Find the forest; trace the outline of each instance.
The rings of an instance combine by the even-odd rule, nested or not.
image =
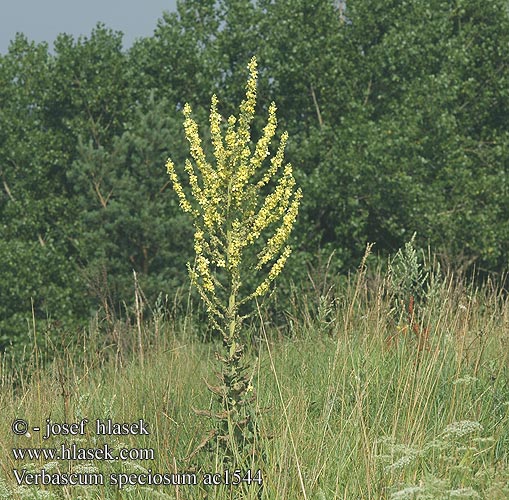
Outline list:
[[[169,187],[164,165],[168,155],[183,166],[187,150],[182,124],[182,105],[188,101],[205,127],[212,93],[221,95],[220,112],[228,116],[242,99],[246,63],[256,54],[260,70],[258,114],[263,117],[271,100],[277,102],[279,129],[290,135],[285,159],[291,163],[304,196],[293,240],[294,252],[284,278],[287,283],[305,279],[308,268],[328,259],[338,274],[357,268],[367,242],[375,242],[374,253],[384,257],[399,250],[416,232],[418,245],[432,250],[446,267],[463,271],[475,268],[478,273],[501,273],[506,269],[509,250],[508,184],[509,126],[509,22],[506,1],[446,1],[416,2],[357,0],[345,4],[330,1],[192,0],[180,3],[177,14],[163,13],[151,37],[139,39],[129,50],[123,50],[121,34],[99,24],[89,36],[76,39],[62,33],[53,44],[35,44],[20,33],[0,59],[0,249],[0,343],[3,348],[26,339],[27,323],[35,319],[56,329],[82,326],[98,308],[120,311],[133,301],[133,269],[148,300],[153,303],[160,294],[172,294],[187,282],[185,263],[191,259],[192,231]]]

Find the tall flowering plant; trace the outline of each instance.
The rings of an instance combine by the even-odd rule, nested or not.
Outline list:
[[[184,129],[190,148],[191,159],[186,160],[184,168],[187,175],[187,183],[183,184],[170,158],[165,165],[183,211],[192,215],[194,227],[194,248],[196,256],[194,265],[188,264],[190,279],[206,305],[210,321],[223,338],[223,351],[217,355],[222,364],[219,386],[207,385],[219,400],[222,409],[217,412],[201,412],[215,419],[218,424],[203,444],[216,437],[223,449],[225,462],[234,462],[236,454],[254,442],[256,431],[253,410],[254,392],[248,364],[245,359],[241,330],[241,324],[250,303],[266,294],[284,266],[292,250],[286,243],[296,219],[302,192],[297,188],[291,164],[284,164],[284,151],[289,135],[283,132],[276,151],[268,161],[270,144],[276,132],[277,123],[275,103],[271,103],[263,133],[255,145],[251,140],[251,125],[255,116],[257,72],[257,64],[254,56],[248,66],[249,72],[245,98],[241,103],[239,116],[230,116],[223,127],[224,120],[218,111],[218,98],[212,95],[210,114],[210,131],[215,163],[208,162],[189,104],[184,105]]]

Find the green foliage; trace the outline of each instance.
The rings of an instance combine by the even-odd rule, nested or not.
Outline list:
[[[0,319],[2,327],[1,347],[27,333],[27,323],[32,321],[32,302],[36,321],[51,318],[57,321],[78,323],[86,317],[90,309],[80,268],[79,238],[83,231],[79,202],[68,181],[68,172],[77,154],[78,138],[83,137],[98,144],[108,143],[118,133],[121,120],[121,108],[127,104],[125,91],[118,87],[123,79],[119,71],[125,71],[119,36],[98,25],[89,39],[80,38],[76,43],[70,36],[60,35],[55,44],[55,55],[50,57],[46,45],[30,43],[19,35],[1,61],[1,131],[0,152],[1,174],[4,191],[0,200],[1,235],[4,264],[0,273],[3,285],[0,289]]]
[[[270,0],[179,1],[177,14],[163,14],[152,36],[137,41],[129,51],[122,50],[122,36],[99,24],[88,37],[58,36],[53,53],[19,35],[0,59],[0,237],[8,265],[0,269],[0,317],[4,342],[23,333],[17,318],[30,318],[30,298],[34,299],[36,317],[85,317],[98,303],[86,293],[87,284],[105,270],[116,304],[132,300],[129,286],[133,267],[151,300],[166,282],[176,286],[185,282],[178,263],[187,259],[188,221],[157,194],[162,187],[153,173],[161,158],[161,148],[171,149],[176,161],[183,158],[183,140],[176,116],[186,102],[193,102],[196,119],[207,118],[210,94],[219,93],[225,103],[236,103],[243,97],[244,62],[257,52],[259,59],[260,110],[267,110],[272,99],[280,105],[279,121],[290,137],[286,152],[305,195],[292,245],[295,249],[282,289],[288,296],[291,282],[302,283],[311,264],[335,253],[331,268],[339,272],[357,267],[369,240],[383,257],[397,251],[417,231],[416,246],[432,248],[448,268],[474,266],[484,272],[502,272],[507,266],[509,231],[507,176],[509,141],[509,53],[509,16],[506,1],[445,0],[389,2],[370,0],[338,1]],[[262,136],[264,123],[258,116],[252,126],[254,140]],[[115,186],[105,211],[94,187],[104,196]],[[225,105],[226,115],[235,110]]]
[[[347,11],[350,23],[343,33],[345,43],[350,48],[347,57],[356,57],[364,82],[357,82],[364,93],[363,104],[368,115],[354,127],[364,131],[365,142],[358,153],[358,160],[363,162],[364,201],[368,214],[367,232],[379,248],[390,251],[403,245],[406,232],[416,230],[421,240],[428,243],[450,261],[460,259],[479,260],[479,264],[493,269],[502,265],[498,258],[506,240],[507,225],[503,207],[494,201],[504,196],[505,174],[503,155],[508,135],[506,125],[497,116],[508,111],[506,54],[499,49],[501,40],[507,39],[508,15],[504,2],[488,2],[482,10],[475,2],[447,2],[438,0],[431,3],[409,2],[381,6],[375,2],[352,2]]]
[[[405,244],[404,248],[400,249],[389,262],[389,273],[390,287],[397,300],[405,304],[403,310],[407,309],[409,297],[413,297],[416,301],[425,300],[429,292],[428,288],[431,272],[425,268],[423,252],[415,248],[416,233],[410,240]],[[440,272],[439,268],[436,272]]]
[[[181,157],[183,145],[180,135],[175,133],[177,125],[173,116],[167,112],[171,109],[167,100],[156,102],[152,93],[146,104],[141,104],[134,110],[132,120],[126,124],[124,132],[113,140],[111,147],[96,146],[92,141],[79,143],[78,157],[68,172],[68,179],[72,183],[77,203],[81,213],[79,235],[77,239],[80,262],[84,268],[87,281],[93,286],[105,280],[111,295],[108,299],[116,309],[133,293],[132,269],[141,276],[141,287],[152,304],[160,292],[177,288],[185,279],[185,264],[189,258],[192,235],[187,217],[181,215],[177,202],[166,194],[169,184],[160,174],[157,166],[165,163],[168,147],[176,157]]]
[[[1,99],[0,110],[0,174],[2,185],[0,200],[0,233],[2,264],[0,268],[0,348],[17,341],[20,335],[26,335],[29,330],[28,323],[32,321],[32,301],[36,320],[45,320],[49,317],[66,322],[83,315],[83,308],[77,299],[79,275],[72,259],[74,211],[65,186],[63,168],[69,157],[58,136],[47,125],[48,112],[47,103],[48,91],[51,84],[51,59],[46,46],[29,43],[23,36],[18,36],[0,62]]]
[[[65,142],[74,157],[79,137],[91,139],[96,147],[109,145],[115,137],[123,131],[125,121],[133,105],[128,77],[127,54],[122,51],[122,37],[120,33],[116,33],[99,24],[88,38],[81,37],[76,40],[71,36],[63,34],[57,38],[54,45],[55,55],[52,62],[52,84],[47,90],[47,98],[50,105],[47,112],[49,125],[65,137]]]

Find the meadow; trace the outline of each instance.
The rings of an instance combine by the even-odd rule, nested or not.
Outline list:
[[[503,288],[488,280],[480,287],[452,274],[435,275],[409,309],[393,272],[361,268],[355,275],[339,278],[324,273],[310,278],[307,290],[295,290],[277,324],[262,305],[248,329],[260,433],[258,458],[252,463],[251,480],[241,470],[240,485],[203,485],[204,475],[222,471],[217,453],[202,451],[189,458],[206,434],[209,421],[193,410],[210,408],[212,398],[204,382],[214,380],[216,343],[205,335],[199,312],[171,307],[171,303],[152,311],[151,319],[118,320],[107,327],[97,319],[76,339],[54,346],[51,339],[34,328],[24,364],[13,365],[6,355],[2,358],[0,405],[0,498],[27,499],[225,499],[229,498],[302,499],[435,499],[480,498],[493,500],[509,498],[509,300]],[[49,457],[16,459],[11,449],[50,447],[102,448],[106,442],[115,455],[122,449],[135,449],[127,459],[60,460]],[[42,469],[53,477],[72,473],[104,478],[104,485],[18,485],[13,469],[41,474]],[[149,435],[95,435],[95,419],[123,423],[146,421]],[[42,437],[46,421],[76,423],[88,418],[86,434]],[[17,418],[41,427],[41,431],[16,436],[10,427]],[[196,476],[199,484],[154,485],[166,472],[167,482],[184,483]],[[110,477],[133,481],[120,489]],[[54,351],[54,360],[45,361],[45,353]]]
[[[18,33],[0,62],[0,255],[0,499],[263,499],[509,499],[509,300],[507,290],[508,235],[509,69],[509,19],[506,1],[396,2],[384,6],[373,0],[304,2],[295,0],[244,2],[188,0],[180,2],[176,16],[164,12],[153,33],[123,50],[122,34],[99,23],[89,36],[59,35],[52,48]],[[242,94],[246,62],[249,74],[238,115],[232,114]],[[375,240],[378,259],[367,250],[362,260],[365,242]],[[416,250],[414,245],[436,249],[440,257]]]

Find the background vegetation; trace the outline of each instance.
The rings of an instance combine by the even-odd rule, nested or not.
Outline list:
[[[163,14],[151,37],[138,40],[130,50],[122,50],[122,35],[100,25],[87,37],[58,36],[53,49],[18,35],[0,62],[0,347],[25,343],[32,312],[42,328],[56,333],[64,328],[79,329],[100,307],[106,319],[128,310],[133,302],[133,268],[149,303],[186,283],[185,265],[192,248],[189,221],[179,213],[175,197],[169,191],[163,163],[170,154],[177,165],[185,156],[181,109],[186,101],[205,122],[212,92],[222,96],[222,114],[232,113],[242,98],[245,65],[255,53],[260,65],[260,112],[275,99],[282,130],[288,130],[291,139],[287,151],[305,195],[293,244],[295,248],[282,290],[306,277],[307,268],[334,253],[331,264],[336,271],[347,272],[359,263],[367,241],[376,242],[376,252],[382,256],[398,250],[416,230],[418,245],[430,245],[446,265],[464,269],[474,264],[482,272],[503,272],[509,253],[509,194],[507,177],[509,148],[509,17],[505,0],[397,1],[352,0],[348,2],[289,0],[188,0],[179,4],[178,14]]]

